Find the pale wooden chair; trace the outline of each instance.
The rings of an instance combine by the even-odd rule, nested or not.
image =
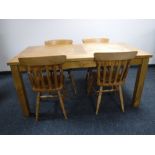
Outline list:
[[[109,39],[107,38],[86,38],[82,39],[82,41],[84,44],[93,43],[109,43]]]
[[[48,47],[55,45],[69,45],[73,44],[73,41],[68,39],[58,39],[56,40],[51,40],[45,41],[45,46],[50,46]]]
[[[40,101],[41,99],[52,98],[59,98],[61,108],[64,115],[65,119],[67,119],[67,116],[64,105],[64,98],[63,93],[64,79],[62,65],[65,61],[66,60],[66,56],[62,55],[63,56],[52,56],[48,57],[28,58],[19,58],[19,63],[27,68],[28,76],[31,83],[32,88],[34,92],[37,92],[36,105],[36,120],[40,119],[39,118],[40,105]]]
[[[86,38],[82,39],[82,43],[85,44],[99,43],[104,43],[105,44],[109,43],[109,38],[101,37],[103,38]],[[89,76],[92,70],[90,69],[92,68],[88,68],[87,70],[86,77],[85,76],[86,80],[89,80]]]
[[[122,87],[125,81],[130,65],[132,59],[136,56],[137,52],[133,51],[134,52],[127,52],[121,53],[123,52],[111,53],[96,53],[94,54],[94,58],[96,62],[97,67],[96,71],[91,73],[91,78],[89,86],[88,93],[89,93],[93,90],[91,90],[95,82],[98,87],[99,85],[99,90],[97,90],[98,98],[97,96],[97,101],[96,114],[98,114],[99,108],[101,102],[102,94],[107,92],[111,92],[118,91],[119,93],[120,100],[121,104],[121,108],[124,113],[124,103],[123,98]]]
[[[73,41],[68,39],[59,39],[55,40],[51,40],[45,41],[45,46],[49,47],[59,45],[69,45],[73,44]],[[68,76],[71,81],[73,88],[75,94],[77,94],[77,90],[75,81],[72,74],[71,73],[71,69],[67,69],[69,70],[66,70],[68,74]]]

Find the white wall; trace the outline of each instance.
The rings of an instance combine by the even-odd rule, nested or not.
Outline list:
[[[0,71],[5,71],[10,69],[6,64],[7,61],[28,46],[33,45],[38,45],[43,44],[44,41],[50,39],[64,38],[68,38],[73,39],[76,43],[80,43],[82,38],[87,37],[100,37],[105,36],[109,37],[112,42],[125,42],[142,49],[151,52],[153,55],[155,51],[155,20],[79,20],[73,19],[75,20],[0,20]],[[155,58],[150,59],[150,63],[155,64]]]

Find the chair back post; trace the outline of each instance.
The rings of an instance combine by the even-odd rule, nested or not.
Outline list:
[[[86,44],[91,43],[109,43],[109,39],[107,38],[86,38],[82,40],[82,43]]]
[[[73,41],[68,39],[59,39],[55,40],[51,40],[45,41],[44,45],[45,43],[45,46],[51,47],[49,46],[60,45],[69,45],[73,44]]]

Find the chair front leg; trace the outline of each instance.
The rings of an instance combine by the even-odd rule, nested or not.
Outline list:
[[[70,70],[68,70],[68,74],[70,81],[71,79],[72,86],[74,90],[75,96],[77,94],[77,90],[74,78],[73,77]]]
[[[122,86],[120,84],[119,89],[119,94],[121,106],[122,112],[124,112],[124,104],[123,97]]]
[[[97,116],[99,109],[100,105],[102,96],[102,92],[103,88],[101,85],[100,87],[98,96],[97,101],[96,114]]]
[[[92,70],[93,69],[89,68],[88,67],[85,79],[88,80],[90,75],[91,75],[92,71]]]
[[[66,111],[64,105],[63,99],[60,91],[58,91],[58,95],[60,103],[61,108],[64,115],[65,119],[67,119],[67,116]]]
[[[94,86],[95,78],[92,74],[89,74],[89,76],[87,84],[87,95],[90,95],[92,92],[94,87],[92,86]]]
[[[39,119],[39,115],[40,107],[40,92],[38,92],[36,102],[36,121],[40,120]]]

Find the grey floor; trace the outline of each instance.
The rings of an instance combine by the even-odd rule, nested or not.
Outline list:
[[[38,123],[36,122],[33,114],[28,118],[24,118],[21,111],[15,89],[13,83],[12,78],[10,73],[0,73],[0,134],[55,134],[102,134],[106,135],[129,134],[155,134],[155,67],[149,67],[148,73],[146,79],[143,93],[140,107],[136,109],[131,106],[132,96],[136,74],[136,68],[131,68],[127,78],[126,83],[124,87],[125,109],[125,113],[121,113],[119,103],[119,98],[112,93],[104,94],[100,110],[98,116],[95,115],[95,96],[90,97],[86,95],[86,86],[84,78],[86,71],[84,70],[78,70],[73,72],[77,85],[78,91],[78,95],[74,95],[70,82],[66,78],[65,84],[67,88],[68,96],[65,101],[65,105],[67,110],[69,120],[64,120],[62,113],[60,109],[58,101],[46,101],[41,103],[41,111],[40,120]],[[32,92],[30,84],[26,75],[23,76],[24,79],[32,113],[34,113],[35,109],[35,100],[36,94]]]

